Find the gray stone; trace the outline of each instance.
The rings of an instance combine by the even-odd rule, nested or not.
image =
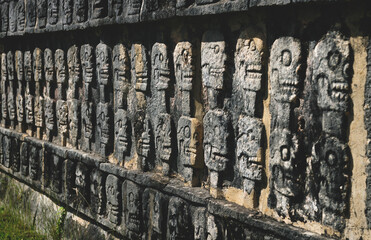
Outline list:
[[[133,80],[132,81],[136,90],[139,91],[146,92],[149,84],[148,83],[148,66],[147,53],[145,48],[144,45],[140,44],[133,44],[131,50],[131,64],[132,76]]]
[[[7,135],[3,135],[2,139],[3,157],[3,164],[6,168],[10,168],[12,163],[11,160],[11,140]]]
[[[89,189],[90,185],[89,183],[90,177],[88,168],[85,164],[78,162],[76,165],[75,178],[76,194],[78,197],[79,203],[83,205],[81,206],[85,206],[88,204],[89,198]]]
[[[17,23],[17,8],[16,10],[17,2],[15,1],[10,1],[9,4],[9,32],[14,32],[16,31]]]
[[[37,0],[37,18],[38,28],[40,28],[41,29],[46,27],[47,17],[47,0]]]
[[[62,11],[63,15],[62,21],[64,25],[68,25],[72,23],[73,11],[73,1],[71,0],[62,0]]]
[[[26,3],[26,16],[27,22],[26,20],[27,28],[34,28],[36,24],[37,15],[36,10],[36,0],[27,0]]]
[[[19,0],[17,3],[17,31],[19,32],[24,31],[25,25],[25,1],[23,0]]]
[[[262,141],[263,123],[258,119],[245,116],[238,121],[238,131],[236,147],[238,163],[239,172],[243,179],[244,191],[251,193],[255,186],[258,181],[259,183],[262,179],[263,169],[262,162],[262,152],[261,154],[262,149],[261,145]]]
[[[74,3],[74,9],[73,13],[74,15],[74,19],[77,23],[81,23],[86,21],[87,20],[88,12],[88,1],[86,0],[75,0]]]
[[[15,77],[14,54],[10,51],[7,54],[7,64],[8,84],[8,89],[7,94],[8,92],[7,105],[10,123],[10,128],[15,129],[16,114],[16,110],[15,93],[16,93],[14,85]]]
[[[8,83],[7,68],[7,60],[6,55],[7,54],[3,53],[1,55],[1,87],[2,91],[1,96],[1,106],[2,120],[2,124],[5,128],[8,119],[8,115],[7,98],[7,87]]]
[[[24,54],[24,68],[26,84],[25,93],[25,111],[26,123],[28,127],[29,131],[33,129],[34,115],[34,99],[32,91],[31,91],[33,83],[32,80],[33,73],[32,66],[32,56],[30,51],[26,51]]]
[[[24,116],[25,116],[24,109],[24,77],[23,58],[23,54],[21,51],[17,50],[15,53],[15,69],[18,82],[17,92],[16,99],[16,108],[18,127],[18,131],[23,132]]]
[[[105,190],[106,188],[107,206],[108,220],[112,223],[116,225],[118,225],[120,222],[121,205],[119,200],[121,195],[120,190],[119,183],[119,179],[115,176],[111,174],[107,176],[106,181],[106,185]]]
[[[172,138],[171,140],[172,133],[171,118],[170,114],[164,113],[159,113],[156,120],[155,133],[155,142],[157,151],[157,155],[158,159],[162,162],[162,166],[164,175],[168,175],[170,171],[170,166],[169,166],[172,153]]]
[[[206,226],[207,221],[206,210],[207,209],[199,207],[195,209],[192,215],[193,220],[194,232],[194,239],[197,240],[206,240],[207,228],[206,230],[207,224]]]
[[[117,44],[113,49],[112,55],[113,67],[114,88],[115,110],[120,109],[127,109],[127,97],[129,90],[130,86],[129,73],[129,58],[126,49],[123,44]]]
[[[6,1],[2,1],[1,5],[0,6],[1,20],[0,18],[1,26],[1,32],[7,33],[6,32],[8,31],[9,19],[9,3]]]
[[[92,6],[91,10],[92,8],[91,18],[94,19],[102,18],[106,16],[107,16],[108,6],[107,7],[108,1],[106,0],[95,0],[91,1]]]
[[[50,164],[51,164],[50,168],[51,174],[50,172],[51,178],[51,190],[57,193],[61,193],[62,189],[62,167],[63,159],[61,159],[58,155],[54,154],[51,154]]]
[[[204,157],[205,163],[209,170],[210,174],[210,183],[213,188],[221,187],[222,177],[219,177],[227,167],[229,160],[228,153],[228,149],[229,127],[230,121],[226,113],[223,110],[217,109],[215,110],[211,110],[206,113],[203,120],[205,129],[204,130]]]
[[[103,183],[104,179],[102,172],[97,169],[93,169],[90,174],[90,196],[91,208],[94,213],[98,214],[102,214],[104,209],[104,181]]]
[[[28,146],[27,142],[22,142],[20,146],[20,158],[21,174],[24,176],[28,176],[29,172],[29,165],[28,150]],[[2,141],[2,139],[0,136],[0,140]]]
[[[59,1],[57,0],[48,0],[47,14],[48,24],[53,25],[57,24],[57,23],[59,19]]]
[[[127,113],[126,111],[122,109],[118,109],[115,113],[115,126],[114,124],[115,130],[115,155],[117,159],[118,159],[120,163],[124,161],[125,156],[129,155],[130,153],[130,146],[131,142],[130,133],[131,133],[130,128],[131,126],[129,118],[127,117]]]
[[[189,239],[189,237],[192,233],[192,228],[191,217],[188,204],[182,199],[176,197],[172,197],[169,201],[168,210],[168,217],[167,215],[168,224],[167,239],[173,240],[178,239],[182,240],[183,239]]]
[[[130,235],[134,235],[140,239],[142,232],[142,190],[140,186],[131,181],[127,180],[123,184],[123,188],[122,192],[125,193],[123,197],[124,208],[125,212],[125,222]]]
[[[207,91],[208,102],[211,109],[216,109],[214,108],[220,107],[220,95],[222,91],[224,86],[225,62],[226,61],[225,46],[224,36],[220,32],[216,31],[208,31],[203,34],[201,46],[201,57],[202,79],[203,84]]]
[[[43,75],[43,53],[41,49],[37,48],[35,48],[33,54],[33,69],[35,85],[34,102],[34,115],[35,125],[37,129],[37,132],[36,137],[40,139],[42,138],[42,134],[44,126],[44,99],[42,93],[42,87],[44,78]]]

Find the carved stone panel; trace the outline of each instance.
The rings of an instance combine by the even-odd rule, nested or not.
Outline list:
[[[178,142],[178,146],[179,158],[184,168],[182,173],[181,173],[187,182],[194,182],[194,176],[193,169],[202,167],[203,159],[202,153],[203,149],[202,139],[203,135],[203,127],[201,123],[198,119],[182,116],[178,122],[177,136]]]
[[[15,92],[15,81],[14,56],[13,54],[10,50],[7,54],[7,71],[9,84],[7,93],[8,93],[7,105],[10,123],[10,127],[14,129],[15,128],[16,112]]]
[[[194,212],[193,213],[193,217],[194,235],[194,239],[197,240],[206,240],[207,229],[206,228],[207,221],[206,210],[205,208],[196,208]]]
[[[58,155],[54,154],[53,154],[49,157],[51,157],[50,163],[51,171],[51,190],[57,193],[61,193],[62,189],[62,167],[63,159],[61,159]]]
[[[91,96],[91,90],[93,83],[94,70],[94,66],[93,47],[88,44],[84,44],[86,45],[81,46],[80,57],[81,61],[82,71],[83,85],[84,83],[83,89],[84,95],[83,100],[86,101],[92,101]]]
[[[78,99],[79,98],[77,90],[78,90],[78,86],[80,83],[80,59],[79,48],[75,45],[74,45],[68,49],[67,56],[68,75],[69,77],[68,82],[67,99],[69,100],[74,99]]]
[[[123,197],[123,201],[125,208],[125,222],[131,238],[138,237],[139,239],[142,232],[142,190],[139,185],[131,181],[126,180],[123,185],[123,194],[125,191],[125,195]]]
[[[3,53],[1,55],[1,91],[2,89],[1,96],[1,106],[2,120],[2,124],[4,128],[8,119],[8,115],[7,98],[7,88],[8,84],[7,67],[7,60],[6,55],[7,54]]]
[[[27,21],[26,20],[27,26],[28,28],[32,28],[35,27],[37,14],[36,11],[36,0],[27,0],[26,3],[26,9],[27,9],[26,13],[26,17]]]
[[[155,142],[156,146],[158,159],[162,162],[163,172],[165,175],[169,174],[170,169],[169,168],[169,163],[172,153],[172,138],[171,140],[172,132],[171,118],[170,114],[164,113],[162,113],[157,116],[155,128],[155,134],[156,138]]]
[[[134,15],[139,14],[142,6],[142,0],[129,0],[128,9],[129,7],[128,14],[129,15]]]
[[[255,118],[245,116],[238,121],[238,130],[236,152],[237,150],[238,168],[239,172],[243,180],[244,191],[249,193],[253,190],[256,183],[262,180],[262,176],[263,168],[262,170],[261,148],[263,127],[263,123],[259,120]]]
[[[261,90],[262,74],[262,62],[263,46],[263,42],[260,38],[256,37],[252,38],[247,31],[243,31],[240,35],[236,45],[235,62],[235,67],[236,71],[234,76],[234,80],[239,86],[242,95],[244,99],[244,112],[249,116],[254,116],[256,111],[256,93]]]
[[[28,149],[29,165],[30,166],[29,168],[30,170],[29,175],[32,181],[33,180],[38,180],[39,178],[40,170],[39,172],[41,158],[40,149],[39,151],[38,147],[32,145],[28,145]]]
[[[283,37],[276,40],[273,44],[271,50],[270,60],[271,68],[271,94],[273,99],[278,102],[292,102],[296,99],[299,90],[299,86],[300,80],[298,72],[300,68],[301,49],[301,45],[300,41],[291,37]]]
[[[28,150],[28,146],[27,142],[22,142],[20,146],[20,158],[21,174],[24,176],[28,176],[29,172],[29,165]],[[1,136],[0,139],[1,141]]]
[[[9,4],[9,30],[10,32],[14,32],[16,31],[17,23],[17,14],[16,16],[17,10],[17,2],[15,1],[10,1]]]
[[[20,140],[16,137],[12,137],[11,140],[11,156],[12,154],[11,159],[11,163],[12,161],[11,167],[14,173],[15,172],[19,172],[20,170]]]
[[[74,99],[67,101],[68,109],[68,117],[69,137],[69,142],[72,146],[76,148],[77,147],[78,141],[80,134],[80,105],[78,100]]]
[[[150,157],[152,153],[153,146],[152,143],[153,143],[152,134],[153,134],[149,120],[145,117],[143,131],[140,136],[140,138],[138,142],[137,152],[141,159],[141,163],[143,171],[154,168],[152,162],[150,162]]]
[[[48,4],[47,13],[48,22],[50,25],[54,25],[57,24],[59,17],[59,1],[57,0],[48,0]]]
[[[15,67],[18,84],[16,100],[17,115],[18,127],[19,131],[23,131],[24,115],[24,75],[23,60],[23,56],[22,52],[17,50],[15,53]]]
[[[45,28],[47,19],[47,0],[36,0],[37,2],[37,17],[38,27],[41,28]]]
[[[32,70],[32,56],[30,51],[26,51],[24,54],[24,66],[26,85],[25,93],[25,97],[26,125],[27,123],[29,129],[32,128],[34,119],[34,110],[33,103],[34,105],[33,93],[31,92],[32,78],[33,71]]]
[[[319,172],[317,181],[319,185],[318,197],[320,208],[322,211],[322,221],[324,224],[332,226],[336,229],[340,230],[345,227],[344,217],[348,208],[348,204],[347,203],[350,177],[348,168],[349,166],[350,153],[347,145],[342,143],[336,137],[323,137],[314,146],[313,153],[314,151],[314,161],[319,163]]]
[[[40,48],[36,48],[33,53],[33,69],[35,85],[35,100],[34,107],[35,125],[37,128],[38,134],[37,132],[37,137],[40,138],[42,129],[44,126],[44,99],[42,95],[43,77],[43,53]]]
[[[111,66],[110,61],[111,57],[111,53],[110,48],[105,44],[101,43],[97,45],[96,50],[96,70],[97,78],[100,90],[100,102],[102,103],[106,102],[110,102],[110,93],[109,91],[112,84],[111,73]]]
[[[107,16],[108,5],[107,7],[108,1],[106,0],[93,0],[92,2],[91,0],[92,7],[92,11],[91,18],[94,19],[102,18]]]
[[[120,200],[121,192],[120,194],[119,179],[115,176],[111,174],[107,176],[106,181],[106,188],[107,206],[108,220],[112,223],[118,225],[120,221],[120,212],[121,208],[119,198]]]
[[[93,121],[95,114],[94,116],[93,102],[83,101],[81,107],[81,115],[82,127],[81,132],[83,139],[83,150],[87,151],[92,150],[91,148],[91,144],[94,139],[94,126]]]
[[[68,125],[68,106],[66,101],[62,100],[57,100],[56,107],[56,113],[57,119],[58,131],[60,138],[62,146],[63,145],[65,144],[65,138],[67,137]]]
[[[318,90],[317,105],[324,111],[348,111],[349,91],[350,86],[349,81],[351,76],[350,53],[349,41],[347,41],[338,33],[332,32],[327,34],[325,38],[318,43],[315,48],[313,54],[313,79],[316,81]]]
[[[87,205],[87,204],[89,200],[89,195],[88,193],[90,184],[89,183],[89,174],[88,167],[83,163],[79,162],[76,164],[75,179],[75,185],[77,190],[76,193],[77,194],[79,203],[83,205],[83,206]]]
[[[6,168],[10,168],[12,163],[11,162],[11,139],[7,135],[3,135],[2,139],[3,157],[3,164]]]
[[[99,151],[101,155],[106,156],[110,153],[111,148],[110,144],[112,144],[113,140],[113,134],[111,122],[111,113],[109,110],[109,104],[99,103],[97,107],[96,113],[97,115],[97,129],[99,138],[97,140],[97,146]]]
[[[93,169],[90,174],[90,199],[92,211],[97,214],[102,214],[104,209],[104,203],[105,198],[104,187],[104,180],[102,172],[101,172],[97,169]]]
[[[228,149],[229,127],[230,121],[226,113],[219,109],[211,110],[205,114],[203,122],[205,127],[204,132],[204,157],[206,165],[210,172],[210,183],[213,188],[216,188],[220,186],[222,178],[219,175],[223,173],[226,169],[229,161],[228,156]]]
[[[223,90],[224,83],[225,63],[226,60],[224,36],[220,32],[216,31],[208,31],[203,34],[201,46],[201,59],[202,77],[202,81],[204,86],[207,90],[208,94],[208,100],[211,110],[219,106],[219,97],[221,90]]]
[[[167,207],[168,201],[165,195],[158,191],[148,188],[144,190],[143,197],[143,203],[144,215],[143,219],[145,222],[145,227],[149,230],[146,232],[147,236],[142,236],[148,239],[166,239],[167,217]]]
[[[191,110],[191,98],[192,84],[194,76],[194,64],[192,48],[192,44],[188,42],[181,42],[176,45],[174,52],[174,64],[176,81],[181,92],[182,96],[181,95],[182,107],[182,115],[186,116],[190,116]]]
[[[9,19],[9,3],[7,1],[3,1],[1,5],[0,6],[0,13],[1,13],[0,17],[1,28],[1,32],[5,32],[4,33],[8,31]]]
[[[63,24],[68,25],[72,23],[73,9],[73,1],[71,0],[62,0],[62,8],[63,16],[62,20]]]
[[[74,18],[77,23],[81,23],[86,21],[87,19],[88,1],[86,0],[75,0],[74,11]]]
[[[114,91],[115,111],[118,109],[125,109],[127,105],[127,95],[129,91],[130,84],[129,77],[129,59],[126,48],[121,44],[117,44],[113,49],[112,57],[113,65]]]
[[[118,17],[122,15],[123,11],[123,0],[109,0],[108,4],[109,8],[109,13],[110,17]]]
[[[131,54],[131,58],[132,76],[134,85],[136,90],[139,91],[146,92],[149,84],[148,83],[148,65],[146,49],[145,49],[144,45],[140,44],[134,44],[132,45]]]
[[[207,218],[207,240],[220,240],[222,235],[221,231],[218,226],[216,222],[215,218],[213,215],[209,214]]]
[[[127,117],[127,113],[126,111],[122,109],[118,109],[115,114],[115,123],[114,128],[115,126],[114,132],[115,130],[115,155],[119,162],[123,162],[125,157],[126,156],[130,154],[131,134],[131,126],[129,118]]]
[[[168,224],[167,239],[174,240],[178,239],[181,240],[189,239],[190,234],[192,234],[191,223],[191,218],[188,204],[182,199],[176,197],[172,197],[169,201],[168,212]]]
[[[65,101],[65,85],[67,80],[66,75],[67,74],[66,69],[66,65],[65,60],[64,51],[60,49],[57,49],[55,52],[55,64],[56,76],[58,87],[58,99],[64,99]]]
[[[17,5],[17,31],[19,32],[24,30],[25,26],[25,1],[23,0],[18,0]]]

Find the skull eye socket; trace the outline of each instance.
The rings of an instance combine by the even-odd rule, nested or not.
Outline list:
[[[281,61],[284,66],[289,66],[291,64],[292,60],[291,52],[288,50],[283,50],[281,56]]]
[[[130,192],[129,195],[129,203],[133,204],[134,202],[134,196],[133,192]]]
[[[159,58],[160,61],[162,62],[164,58],[162,53],[160,53]]]
[[[334,68],[339,64],[341,60],[341,56],[339,52],[337,51],[333,52],[330,52],[329,55],[328,60],[328,64],[330,68]]]
[[[184,135],[186,138],[190,138],[190,134],[191,130],[190,132],[190,127],[188,126],[187,125],[184,129]]]
[[[253,51],[257,50],[256,49],[256,45],[254,41],[252,40],[250,43],[250,49]]]
[[[330,151],[325,155],[327,155],[326,157],[326,161],[329,166],[333,166],[337,164],[337,157],[335,153],[331,151]]]

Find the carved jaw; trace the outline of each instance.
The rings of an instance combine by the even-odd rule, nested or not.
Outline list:
[[[91,83],[93,78],[93,73],[94,69],[91,67],[86,67],[84,73],[84,79],[86,83]]]
[[[341,111],[345,111],[347,110],[349,95],[349,83],[343,79],[333,80],[331,82],[327,75],[323,74],[320,74],[317,79],[319,88],[318,91],[318,100],[317,102],[320,108],[328,110]]]
[[[139,71],[141,72],[136,72],[136,83],[135,87],[137,90],[146,91],[147,89],[147,84],[148,80],[147,71]]]
[[[181,78],[182,80],[181,87],[183,91],[191,91],[192,89],[193,71],[192,69],[185,69],[181,70]]]
[[[257,63],[252,63],[250,64],[246,64],[245,71],[245,73],[243,85],[244,89],[254,91],[258,91],[261,89],[262,73],[262,68],[261,64]]]
[[[129,229],[135,232],[139,232],[140,230],[140,216],[139,209],[136,210],[138,211],[133,212],[129,212],[128,215],[128,229]]]
[[[109,80],[109,69],[108,65],[104,65],[104,67],[103,65],[99,71],[100,83],[102,85],[107,85]]]
[[[158,79],[156,86],[158,90],[164,90],[168,89],[168,87],[170,79],[170,70],[166,68],[156,68],[155,71],[155,76],[159,78]]]
[[[85,138],[86,138],[90,139],[93,135],[93,126],[91,122],[85,119],[83,120],[84,130],[85,130],[84,133]]]
[[[228,159],[226,156],[227,155],[225,152],[221,152],[218,148],[213,146],[210,144],[206,144],[205,147],[205,156],[206,164],[209,169],[217,172],[221,172],[225,170],[227,165]]]
[[[223,81],[224,77],[225,67],[213,67],[208,64],[204,64],[202,67],[203,71],[205,71],[208,79],[204,83],[206,87],[209,87],[218,90],[222,90],[223,88]],[[203,75],[205,76],[205,72]]]
[[[19,122],[23,122],[24,116],[23,102],[23,98],[21,94],[20,96],[18,93],[17,98],[17,121]]]

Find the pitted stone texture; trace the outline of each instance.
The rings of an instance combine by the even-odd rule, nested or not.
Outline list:
[[[119,184],[119,179],[115,176],[111,174],[107,176],[105,185],[107,201],[107,208],[108,220],[112,223],[116,225],[120,224],[120,215],[121,207],[120,200],[121,194]]]

